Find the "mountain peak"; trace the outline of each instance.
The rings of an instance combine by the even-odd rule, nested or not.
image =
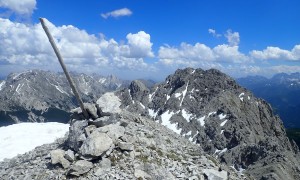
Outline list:
[[[173,74],[168,76],[165,81],[155,86],[149,93],[145,92],[138,98],[134,98],[134,94],[129,94],[127,88],[116,93],[122,101],[122,108],[146,116],[151,117],[156,121],[188,139],[192,142],[200,145],[206,152],[216,156],[223,162],[231,166],[238,168],[249,169],[249,171],[259,170],[263,164],[262,161],[275,156],[284,152],[294,165],[300,162],[292,160],[292,154],[298,152],[289,141],[286,135],[282,122],[273,112],[271,107],[268,103],[261,99],[256,98],[251,92],[237,84],[234,79],[215,69],[205,70],[199,69],[187,68],[178,70]],[[297,171],[294,166],[292,167],[284,162],[281,163],[286,167],[294,169],[292,175]],[[267,172],[263,171],[256,178],[262,177]],[[261,151],[257,154],[251,154],[255,149]],[[273,145],[277,147],[277,150],[271,150]],[[272,163],[269,168],[273,167]]]

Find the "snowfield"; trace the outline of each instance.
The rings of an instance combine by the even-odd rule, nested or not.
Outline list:
[[[23,154],[34,149],[36,147],[41,145],[50,143],[54,142],[58,138],[60,138],[64,136],[66,132],[68,132],[69,128],[69,124],[65,124],[53,122],[47,123],[23,123],[11,125],[10,126],[0,127],[0,161],[2,161],[6,158],[12,158],[19,154]]]

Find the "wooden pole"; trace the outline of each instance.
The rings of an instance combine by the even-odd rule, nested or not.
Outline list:
[[[46,26],[43,18],[39,18],[43,28],[46,34],[53,49],[65,74],[68,81],[75,96],[85,117],[86,118],[88,118],[89,117],[87,111],[85,110],[83,102],[80,96],[72,79],[69,74],[65,65],[62,57],[53,39],[53,38],[48,29],[47,26]]]

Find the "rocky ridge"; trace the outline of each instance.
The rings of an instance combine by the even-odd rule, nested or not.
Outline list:
[[[30,70],[22,73],[11,73],[4,81],[0,81],[0,101],[2,102],[0,105],[0,126],[7,125],[23,121],[40,122],[48,121],[53,122],[61,122],[65,123],[69,121],[70,110],[78,106],[72,91],[63,73],[56,73],[48,71],[36,70]],[[103,93],[128,86],[128,82],[119,79],[114,76],[110,76],[104,77],[96,74],[90,75],[75,73],[71,73],[74,81],[82,97],[85,102],[92,102],[97,100]]]
[[[74,109],[69,133],[62,139],[57,140],[55,143],[41,146],[30,152],[12,159],[0,163],[0,176],[4,179],[191,179],[243,179],[248,177],[237,173],[234,169],[221,164],[213,157],[205,154],[200,146],[194,144],[177,134],[145,117],[122,110],[118,109],[119,99],[111,93],[107,93],[105,97],[111,97],[111,101],[103,101],[108,98],[100,98],[97,104],[85,104],[90,116],[89,120],[81,119],[82,114],[79,109]],[[102,104],[106,104],[105,108]]]
[[[122,101],[121,108],[151,118],[202,147],[204,151],[216,157],[223,163],[252,176],[257,179],[300,179],[299,150],[296,144],[288,139],[282,122],[278,116],[274,115],[272,108],[267,102],[254,96],[251,92],[237,84],[233,79],[217,70],[213,69],[205,71],[201,69],[186,68],[182,70],[177,70],[174,74],[167,77],[165,81],[157,85],[150,91],[141,81],[133,81],[127,89],[120,90],[116,94]]]

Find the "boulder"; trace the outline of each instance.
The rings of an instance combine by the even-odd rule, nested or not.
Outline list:
[[[203,169],[203,173],[206,175],[207,179],[216,180],[227,180],[228,178],[228,174],[227,172],[222,170],[223,171],[218,171],[214,169]]]
[[[95,174],[96,176],[100,176],[103,175],[111,170],[111,161],[107,158],[103,158],[100,163],[100,165],[98,169],[96,170]]]
[[[118,113],[122,110],[120,109],[121,101],[113,92],[108,92],[101,96],[97,101],[98,106],[99,106],[105,114],[107,112],[112,113]]]
[[[129,151],[133,151],[134,149],[134,145],[131,143],[124,142],[120,142],[119,141],[118,146],[121,150]]]
[[[52,150],[50,153],[51,159],[51,163],[54,164],[60,164],[64,167],[62,168],[68,168],[70,166],[70,162],[66,159],[64,158],[65,152],[66,151],[59,149],[55,149],[57,150]]]
[[[117,124],[111,124],[100,128],[98,128],[98,131],[101,132],[106,133],[114,142],[119,138],[124,135],[125,132],[125,128],[124,127]]]
[[[106,134],[102,132],[97,131],[93,131],[91,135],[84,141],[80,149],[80,153],[84,156],[89,156],[96,157],[100,156],[108,150],[113,144],[113,140]]]
[[[80,147],[85,139],[85,135],[84,128],[88,126],[88,122],[85,120],[76,120],[72,121],[69,129],[69,133],[68,137],[67,142],[68,147],[76,151],[78,151]]]
[[[73,151],[69,149],[66,151],[65,150],[65,154],[64,157],[71,162],[73,162],[75,160],[75,156]]]
[[[86,173],[92,168],[93,168],[93,163],[90,162],[85,160],[80,160],[78,161],[73,164],[68,172],[68,174],[72,175],[79,176]]]
[[[91,118],[93,119],[97,119],[98,117],[97,113],[97,109],[95,105],[96,104],[88,103],[84,103],[84,107],[88,113]]]
[[[88,122],[90,123],[88,124],[95,125],[97,127],[102,127],[107,125],[112,124],[112,122],[109,116],[105,116],[103,117],[97,118],[96,120]]]

